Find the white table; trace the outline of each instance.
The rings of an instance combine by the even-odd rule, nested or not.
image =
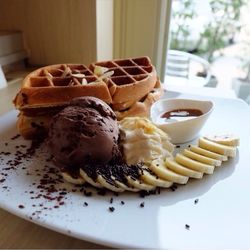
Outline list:
[[[165,84],[164,89],[167,91],[171,91],[173,96],[176,94],[178,97],[178,93],[182,93],[196,95],[209,96],[213,97],[230,98],[234,99],[238,97],[236,95],[234,91],[235,90],[229,89],[218,88],[204,87],[196,87],[185,85],[180,85],[182,86],[170,84]]]

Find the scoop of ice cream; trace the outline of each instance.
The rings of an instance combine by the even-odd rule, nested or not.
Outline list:
[[[92,97],[80,97],[72,100],[69,106],[63,109],[63,110],[53,117],[49,130],[48,143],[56,162],[61,165],[66,166],[77,166],[87,164],[104,164],[110,161],[119,153],[118,144],[119,129],[115,114],[107,104],[99,99]]]
[[[140,117],[128,117],[120,121],[121,137],[121,141],[123,148],[123,153],[127,164],[136,164],[140,162],[147,163],[151,163],[155,159],[164,159],[168,157],[172,157],[174,146],[170,141],[169,136],[150,121],[148,119]]]

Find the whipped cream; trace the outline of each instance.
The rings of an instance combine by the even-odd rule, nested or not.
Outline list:
[[[121,137],[121,141],[123,148],[123,153],[127,164],[135,164],[139,162],[149,163],[156,159],[164,159],[169,157],[172,158],[172,154],[174,149],[174,145],[170,141],[169,136],[163,131],[156,126],[149,120],[145,118],[137,117],[128,117],[119,122],[119,126],[122,135]]]

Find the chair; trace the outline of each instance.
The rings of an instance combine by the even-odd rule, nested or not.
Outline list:
[[[0,64],[0,89],[7,86],[7,81],[3,72],[2,67]]]
[[[205,86],[214,87],[217,85],[216,81],[210,81],[212,76],[210,64],[204,59],[198,56],[186,52],[175,50],[169,50],[167,56],[166,70],[165,79],[165,84],[173,84],[179,82],[196,86],[201,86],[201,87]]]
[[[247,100],[245,100],[248,105],[250,105],[250,94],[249,94],[246,99]]]

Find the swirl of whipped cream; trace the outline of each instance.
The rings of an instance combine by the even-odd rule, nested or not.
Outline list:
[[[145,163],[149,163],[156,159],[173,158],[172,154],[174,149],[174,145],[170,141],[169,136],[155,125],[151,121],[146,118],[138,117],[127,117],[119,122],[119,126],[121,133],[121,140],[123,151],[124,156],[127,164],[135,164],[141,162]]]

